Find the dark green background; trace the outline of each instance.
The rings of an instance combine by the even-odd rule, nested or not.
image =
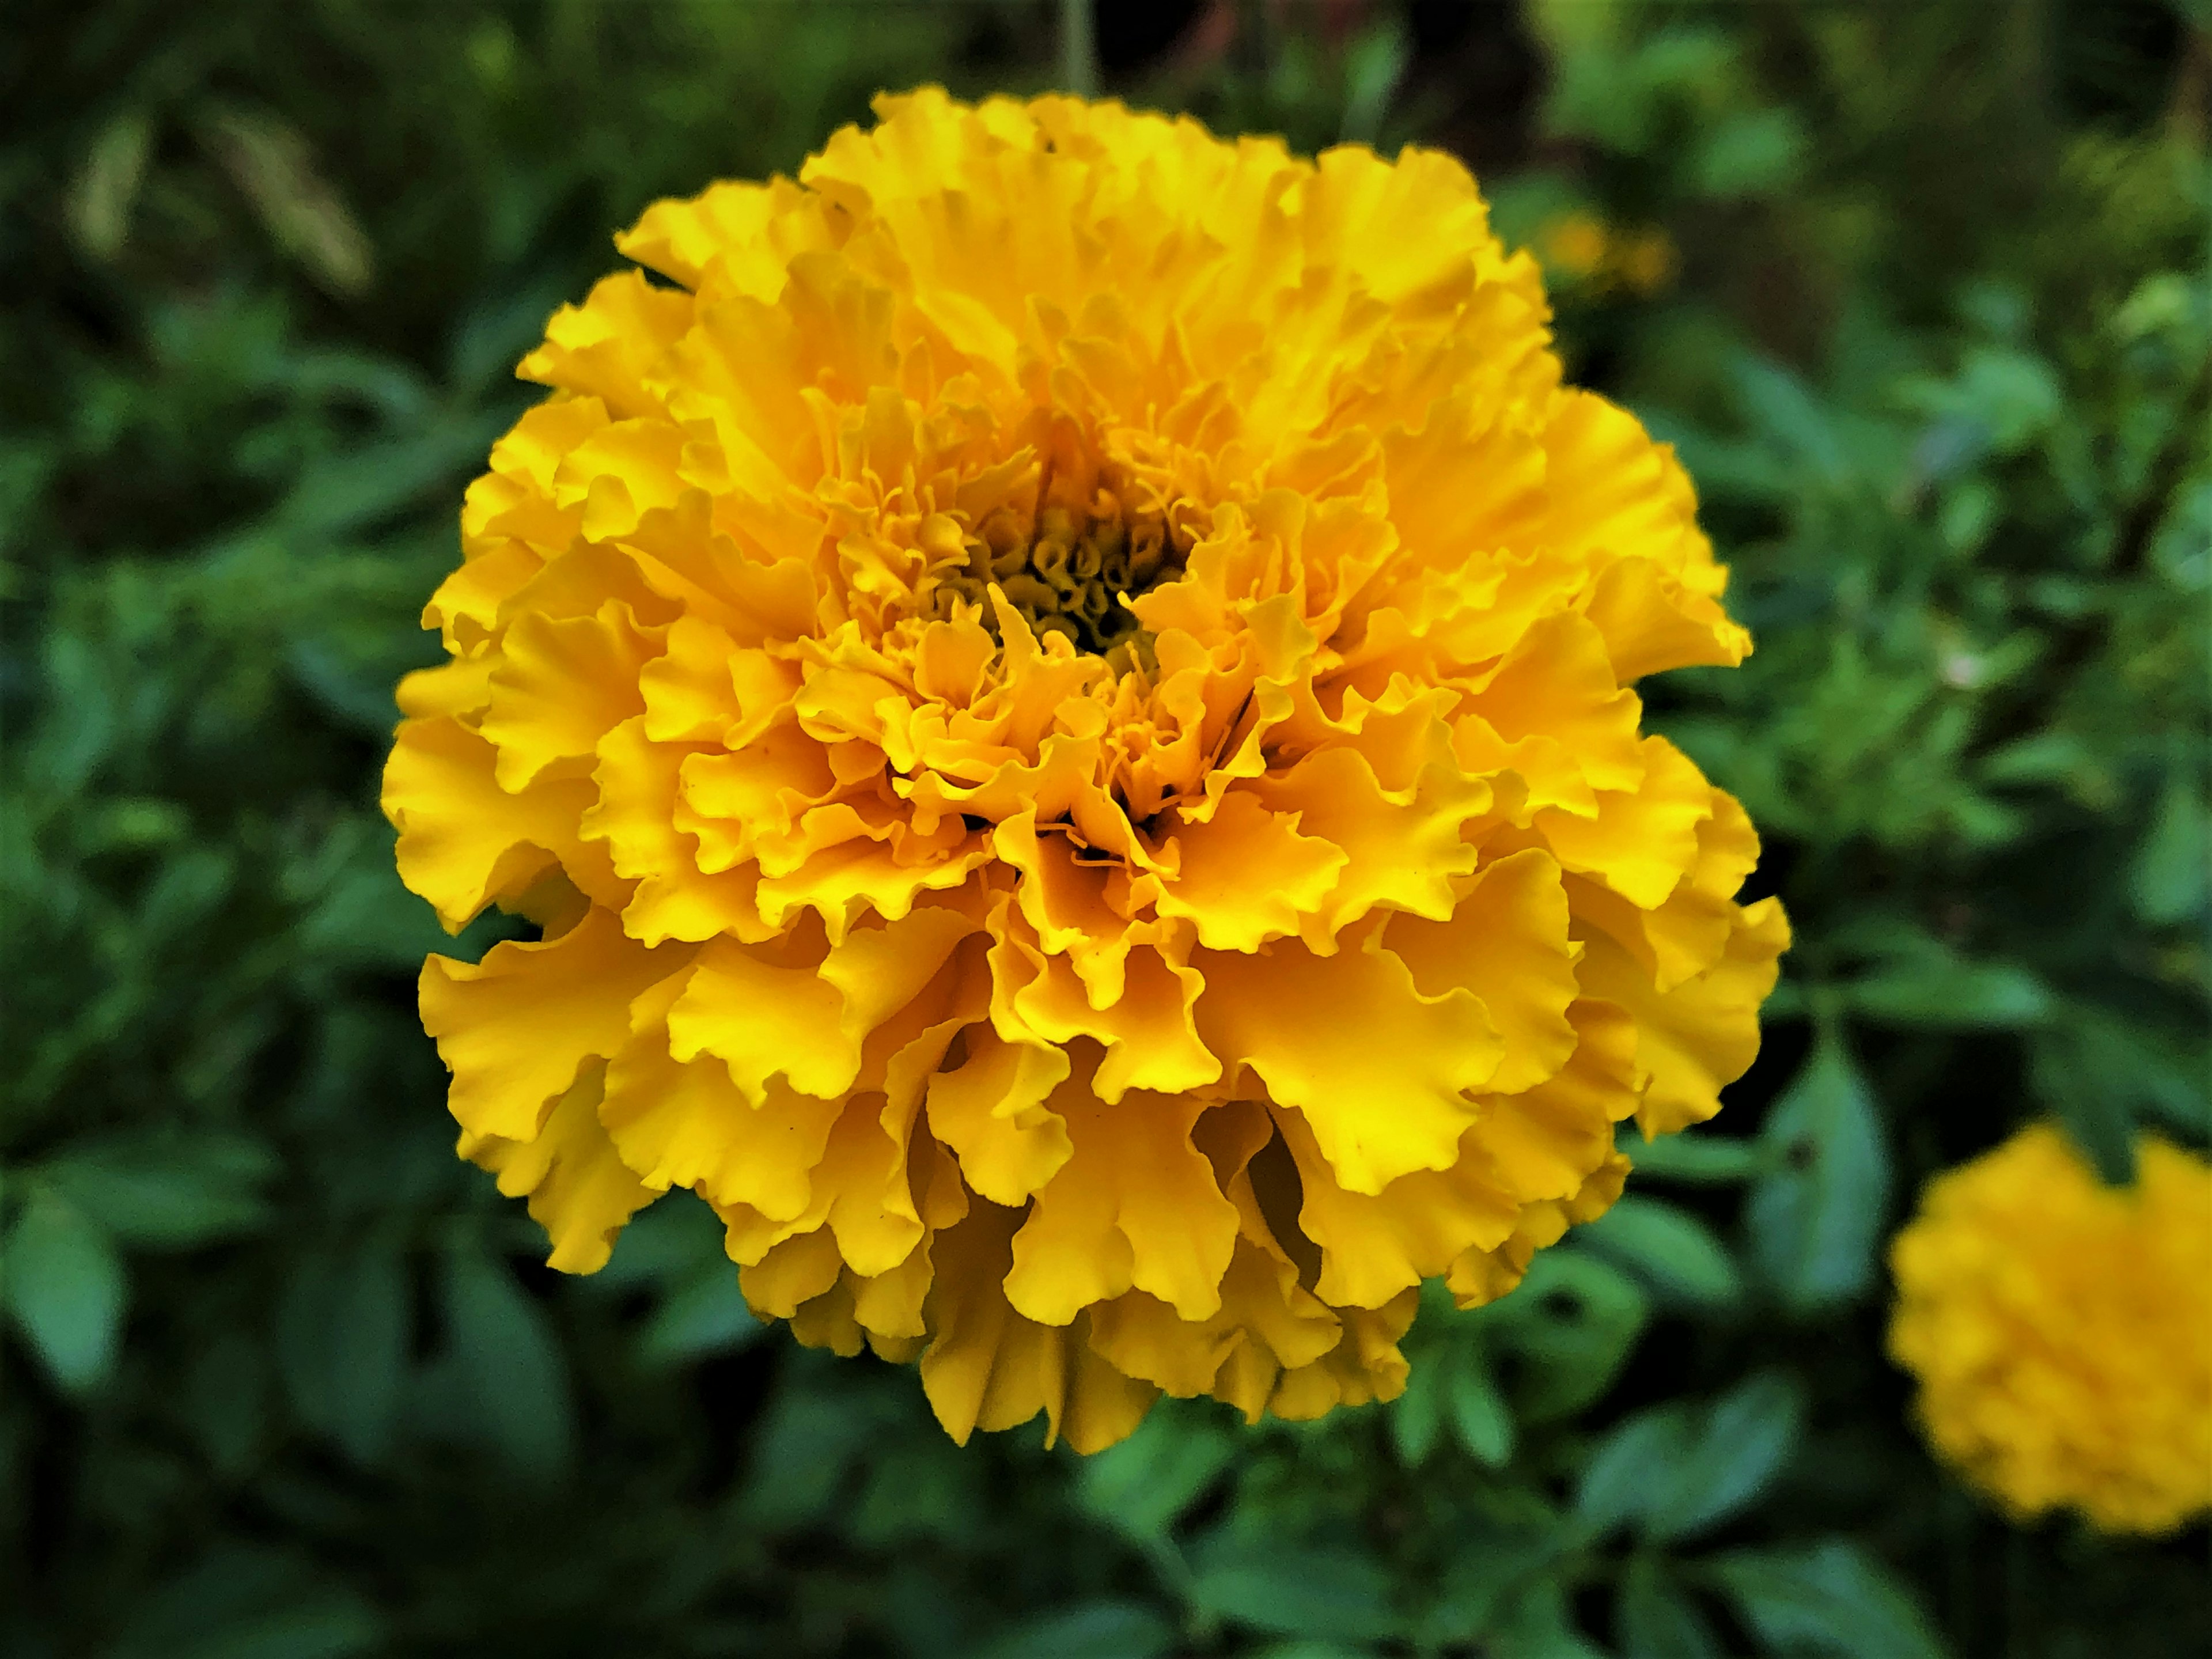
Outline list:
[[[451,1155],[440,1066],[411,1011],[415,967],[442,938],[396,881],[374,796],[395,676],[433,654],[415,616],[455,552],[459,492],[531,394],[508,374],[552,307],[617,264],[607,238],[657,196],[793,165],[884,85],[1041,90],[1074,71],[1050,6],[319,0],[12,4],[0,18],[0,553],[3,553],[5,1097],[0,1138],[0,1653],[238,1659],[386,1654],[1492,1655],[2189,1656],[2212,1645],[2204,1527],[2159,1543],[2103,1540],[2064,1517],[2013,1528],[1929,1463],[1883,1350],[1883,1244],[1928,1175],[2052,1112],[2118,1177],[2139,1121],[2201,1147],[2207,1133],[2207,608],[2212,594],[2205,140],[2212,82],[2203,0],[1222,6],[1203,18],[1103,0],[1097,54],[1110,90],[1316,148],[1345,137],[1449,144],[1477,166],[1515,242],[1576,211],[1680,248],[1679,277],[1654,294],[1563,277],[1556,289],[1570,366],[1680,446],[1760,649],[1747,666],[1647,686],[1652,717],[1748,805],[1799,932],[1760,1060],[1713,1127],[1644,1158],[1630,1197],[1492,1310],[1424,1312],[1402,1401],[1294,1428],[1173,1406],[1087,1466],[1026,1430],[953,1449],[907,1371],[806,1354],[749,1321],[700,1206],[655,1208],[595,1279],[559,1279],[520,1212]]]

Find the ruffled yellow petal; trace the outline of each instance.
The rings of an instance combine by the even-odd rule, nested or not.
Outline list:
[[[548,1264],[560,1272],[594,1273],[609,1261],[614,1239],[632,1215],[659,1195],[626,1164],[599,1121],[603,1070],[588,1064],[575,1083],[562,1095],[534,1136],[525,1141],[463,1132],[460,1153],[497,1176],[499,1190],[508,1197],[527,1196],[529,1214],[544,1229],[552,1245]]]
[[[676,957],[638,945],[623,935],[612,915],[594,907],[568,932],[538,944],[501,943],[477,966],[433,955],[426,962],[418,984],[422,1021],[453,1075],[448,1103],[454,1117],[471,1133],[524,1141],[533,1139],[553,1103],[569,1089],[586,1061],[609,1060],[628,1042],[629,1000],[683,966]]]

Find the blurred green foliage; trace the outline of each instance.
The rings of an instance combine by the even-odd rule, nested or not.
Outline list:
[[[2212,1643],[2203,1530],[2154,1544],[2000,1522],[1928,1462],[1881,1347],[1884,1240],[1926,1176],[2051,1112],[2119,1179],[2139,1124],[2200,1146],[2208,1136],[2208,606],[2212,606],[2206,15],[2143,0],[1732,5],[1629,0],[1204,8],[1176,41],[1100,8],[1109,88],[1294,141],[1455,142],[1481,165],[1508,237],[1535,245],[1571,218],[1637,256],[1553,270],[1570,363],[1680,446],[1760,650],[1745,668],[1647,686],[1654,718],[1744,800],[1769,840],[1754,890],[1782,892],[1799,929],[1763,1056],[1712,1129],[1644,1150],[1630,1196],[1480,1313],[1424,1309],[1403,1399],[1296,1428],[1171,1405],[1088,1464],[1018,1433],[953,1449],[906,1372],[804,1353],[753,1324],[701,1209],[653,1209],[593,1279],[548,1274],[528,1224],[452,1153],[439,1065],[412,1015],[412,974],[441,935],[397,883],[374,796],[395,676],[430,655],[415,612],[452,557],[459,490],[529,395],[507,375],[551,307],[615,263],[605,238],[656,196],[793,165],[880,85],[1040,88],[1065,60],[1048,7],[238,0],[209,9],[117,1],[10,19],[20,76],[0,152],[0,421],[7,1090],[0,1146],[0,1651],[228,1659],[462,1653],[1431,1656],[2178,1656]]]

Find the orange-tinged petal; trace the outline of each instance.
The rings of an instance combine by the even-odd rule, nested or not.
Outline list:
[[[1207,983],[1197,1015],[1210,1048],[1240,1057],[1265,1083],[1273,1100],[1302,1110],[1345,1188],[1371,1194],[1412,1170],[1447,1168],[1474,1109],[1464,1091],[1482,1086],[1497,1071],[1505,1044],[1478,996],[1459,986],[1433,996],[1422,994],[1405,963],[1386,947],[1377,929],[1355,946],[1323,958],[1285,942],[1257,957],[1201,951],[1194,961]]]
[[[462,1154],[497,1176],[499,1190],[507,1197],[527,1196],[529,1214],[545,1230],[552,1246],[547,1264],[561,1272],[591,1274],[606,1264],[617,1233],[633,1214],[659,1196],[625,1164],[598,1120],[602,1078],[599,1067],[590,1065],[561,1097],[533,1139],[520,1140],[463,1133]]]
[[[649,950],[626,938],[611,914],[594,907],[569,931],[540,944],[500,943],[477,966],[433,955],[426,960],[419,986],[423,1023],[453,1075],[448,1104],[455,1118],[471,1133],[526,1142],[535,1138],[554,1102],[568,1091],[586,1061],[609,1060],[628,1044],[630,1000],[684,967],[682,949]]]
[[[1132,1091],[1111,1105],[1098,1099],[1079,1075],[1057,1090],[1049,1103],[1066,1124],[1073,1155],[1034,1195],[1028,1218],[1015,1237],[1006,1293],[1016,1310],[1043,1324],[1066,1325],[1081,1309],[1136,1287],[1169,1303],[1184,1320],[1206,1320],[1219,1309],[1219,1287],[1237,1232],[1237,1212],[1215,1185],[1212,1165],[1191,1142],[1191,1128],[1208,1103],[1190,1097]]]

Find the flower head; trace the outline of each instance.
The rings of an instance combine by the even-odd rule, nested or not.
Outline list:
[[[1918,1413],[1938,1451],[2012,1513],[2025,1518],[2068,1505],[2110,1532],[2165,1532],[2212,1505],[2212,1164],[2153,1137],[2141,1142],[2134,1188],[2106,1188],[2058,1130],[2036,1124],[1994,1151],[1929,1182],[1916,1219],[1898,1235],[1891,1252],[1899,1297],[1889,1340],[1892,1354],[1921,1382]]]
[[[1161,1389],[1299,1418],[1399,1389],[1417,1285],[1440,1274],[1468,1302],[1510,1290],[1534,1250],[1618,1192],[1617,1120],[1662,1133],[1706,1116],[1750,1058],[1786,928],[1776,905],[1732,902],[1757,848],[1741,810],[1638,721],[1638,676],[1743,655],[1682,471],[1624,411],[1561,384],[1534,264],[1498,246],[1472,179],[1439,154],[1290,155],[1279,144],[1060,97],[963,106],[933,90],[882,100],[873,131],[843,130],[791,180],[729,184],[653,207],[619,246],[664,280],[617,275],[556,318],[521,373],[555,389],[498,444],[463,514],[465,561],[429,603],[453,660],[409,679],[385,790],[404,877],[456,928],[494,902],[540,922],[544,939],[424,966],[421,1007],[449,1067],[462,1146],[548,1227],[555,1267],[590,1272],[637,1207],[688,1187],[720,1212],[746,1297],[807,1342],[918,1359],[931,1401],[955,1436],[1035,1416],[1086,1449],[1125,1435]]]

